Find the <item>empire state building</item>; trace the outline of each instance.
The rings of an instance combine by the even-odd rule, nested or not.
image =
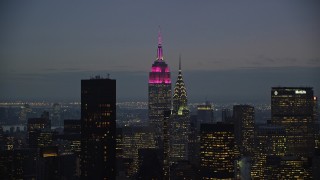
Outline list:
[[[159,30],[158,39],[157,57],[152,65],[151,70],[149,74],[148,91],[148,114],[150,123],[155,129],[155,133],[156,137],[162,139],[163,125],[163,120],[164,116],[163,114],[165,110],[171,110],[171,97],[172,99],[171,90],[171,83],[170,72],[168,64],[164,60],[163,56],[162,41],[161,34]]]

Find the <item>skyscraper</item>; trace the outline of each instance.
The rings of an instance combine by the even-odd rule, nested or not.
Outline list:
[[[185,110],[189,111],[187,105],[187,93],[185,85],[182,74],[181,65],[181,55],[179,58],[179,71],[177,80],[174,88],[173,101],[173,110],[175,114],[183,114],[184,109]]]
[[[116,120],[116,80],[102,78],[99,76],[88,80],[82,80],[81,83],[81,179],[115,179],[116,175]]]
[[[166,110],[165,112],[164,110],[163,128],[163,179],[168,180],[166,179],[171,179],[169,178],[170,174],[170,154],[169,129],[169,123],[171,119],[172,113],[172,111],[170,110]]]
[[[49,113],[46,111],[45,111],[41,114],[41,118],[29,118],[28,121],[27,127],[28,135],[28,139],[29,147],[32,148],[38,148],[38,147],[50,145],[51,141],[52,143],[52,138],[53,134],[51,131],[51,123],[49,117]]]
[[[214,113],[212,105],[207,101],[204,105],[198,105],[197,108],[197,126],[198,130],[200,129],[200,125],[203,123],[214,123]]]
[[[254,107],[253,107],[249,105],[237,105],[233,106],[233,119],[235,126],[235,137],[237,144],[240,149],[240,154],[243,155],[253,155],[254,143],[254,128],[255,124]]]
[[[155,133],[157,138],[161,140],[162,138],[163,115],[163,111],[171,109],[171,85],[170,72],[169,67],[164,60],[163,56],[162,43],[161,34],[159,30],[158,41],[157,57],[152,66],[151,71],[149,74],[148,93],[148,110],[150,123],[155,127]]]
[[[270,174],[266,168],[267,157],[270,156],[284,156],[286,151],[285,146],[286,139],[285,136],[285,130],[283,127],[267,124],[269,125],[263,125],[257,126],[256,130],[255,145],[255,153],[253,159],[252,165],[251,176],[254,179],[268,179],[268,174]]]
[[[188,138],[190,127],[190,112],[187,105],[187,94],[185,84],[183,80],[182,72],[181,67],[181,56],[179,59],[179,72],[177,80],[175,85],[173,97],[173,116],[172,120],[170,124],[170,156],[171,162],[176,162],[180,160],[187,160],[188,144]]]
[[[201,124],[200,141],[201,146],[200,151],[200,169],[201,179],[235,179],[235,151],[234,130],[234,126],[231,124],[223,124],[219,122],[216,124]]]
[[[153,129],[148,126],[144,126],[140,127],[123,127],[122,130],[122,146],[123,154],[122,152],[123,158],[126,158],[134,160],[133,161],[130,167],[130,171],[129,175],[131,176],[133,174],[137,172],[139,166],[138,161],[138,155],[139,149],[148,148],[156,148],[156,144],[153,132]]]
[[[287,155],[304,156],[312,156],[315,145],[314,136],[314,126],[315,122],[314,107],[314,102],[313,89],[310,87],[273,87],[271,91],[271,120],[272,124],[278,125],[284,127],[286,132],[286,145]]]

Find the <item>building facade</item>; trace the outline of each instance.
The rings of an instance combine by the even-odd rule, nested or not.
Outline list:
[[[315,121],[314,104],[314,100],[313,89],[310,87],[273,87],[271,91],[271,120],[272,124],[281,126],[285,128],[286,134],[286,149],[287,155],[302,156],[312,156],[315,147],[314,134]]]
[[[170,123],[170,158],[171,162],[175,162],[183,160],[187,160],[188,156],[188,138],[190,130],[190,112],[188,108],[187,99],[187,93],[185,85],[182,74],[181,65],[181,56],[179,62],[179,72],[177,80],[175,85],[173,97],[173,111],[172,120]]]
[[[162,41],[160,31],[158,37],[158,42],[157,57],[152,66],[150,74],[149,72],[148,93],[148,114],[150,123],[155,129],[155,134],[159,141],[163,139],[162,135],[163,117],[163,111],[171,109],[171,97],[172,99],[171,90],[171,85],[170,70],[168,64],[164,61],[162,45]]]
[[[116,175],[116,80],[102,78],[98,76],[88,80],[82,80],[81,83],[81,179],[115,179]]]
[[[233,107],[233,119],[235,127],[235,136],[237,144],[240,149],[240,155],[244,156],[249,155],[253,155],[254,145],[254,130],[255,124],[254,107],[253,107],[249,105],[236,105],[234,106]]]
[[[197,126],[198,130],[200,129],[200,125],[203,123],[212,123],[216,122],[214,120],[214,113],[213,106],[208,102],[206,102],[206,103],[202,105],[198,105],[197,108]]]
[[[235,152],[234,125],[230,124],[226,124],[218,123],[216,124],[202,124],[200,130],[200,171],[201,179],[235,179],[235,159],[236,161]]]

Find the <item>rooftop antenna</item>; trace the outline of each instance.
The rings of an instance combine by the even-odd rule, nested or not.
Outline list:
[[[162,43],[161,30],[159,25],[158,38],[158,44],[157,55],[157,59],[158,61],[163,60],[163,56]]]
[[[161,28],[159,24],[158,29],[158,45],[162,45],[162,41],[161,32]]]

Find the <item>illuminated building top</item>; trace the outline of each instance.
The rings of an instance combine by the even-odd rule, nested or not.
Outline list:
[[[183,80],[182,72],[181,67],[181,55],[179,58],[179,72],[177,80],[175,85],[173,97],[174,109],[180,114],[182,114],[182,110],[188,109],[187,108],[187,94],[185,84]]]
[[[148,114],[151,124],[155,129],[155,136],[157,140],[157,146],[163,138],[163,119],[164,117],[163,112],[172,108],[172,100],[171,85],[170,70],[168,64],[164,61],[162,47],[162,40],[160,31],[159,30],[158,38],[158,42],[157,57],[153,64],[149,73],[148,90]]]
[[[149,84],[171,84],[170,74],[170,70],[168,65],[165,62],[163,57],[162,40],[161,33],[159,29],[158,40],[157,57],[155,62],[153,63],[150,74],[149,75]]]

